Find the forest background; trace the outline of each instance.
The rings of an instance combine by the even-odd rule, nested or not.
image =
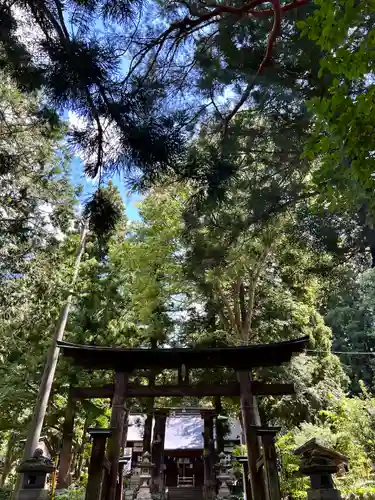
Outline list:
[[[75,288],[64,339],[78,343],[129,346],[216,346],[271,342],[310,335],[309,351],[294,358],[291,365],[275,370],[258,370],[256,377],[295,382],[296,396],[259,400],[263,421],[283,427],[278,440],[283,495],[304,496],[305,481],[296,475],[297,465],[291,451],[312,436],[350,457],[350,472],[338,481],[343,492],[374,491],[375,429],[374,369],[375,247],[373,180],[374,80],[374,5],[352,0],[269,2],[256,0],[212,3],[196,0],[2,0],[0,7],[0,278],[0,446],[2,458],[0,486],[6,491],[14,488],[15,472],[34,406],[47,351],[62,306],[69,293],[82,218],[89,220],[89,233]],[[87,374],[60,359],[43,429],[58,453],[69,384],[102,385],[111,374]],[[101,401],[81,404],[74,439],[73,479],[77,489],[85,483],[90,445],[86,433],[88,427],[108,424],[108,407]],[[171,401],[155,401],[155,405],[213,405],[213,400]],[[229,415],[238,413],[238,400],[225,399],[221,411]],[[125,190],[141,202],[137,210],[124,208]],[[146,412],[147,401],[129,401],[130,411]],[[197,381],[214,376],[203,371],[193,374]],[[228,379],[228,373],[216,371],[217,380]],[[82,165],[85,175],[78,184],[77,171]]]

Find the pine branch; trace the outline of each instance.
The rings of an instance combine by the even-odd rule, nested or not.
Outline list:
[[[64,33],[67,40],[69,40],[69,34],[65,24],[62,7],[60,0],[55,0],[55,4],[58,12],[58,15],[61,27]]]
[[[43,2],[37,2],[37,12],[33,2],[29,2],[29,5],[36,18],[38,18],[38,13],[42,13],[45,19],[52,25],[56,32],[62,44],[66,45],[69,40],[69,36],[64,23],[63,28],[55,18],[54,14],[49,10]],[[47,30],[43,29],[44,32],[47,38],[50,38],[50,34]]]
[[[207,12],[201,13],[193,12],[189,6],[188,8],[190,16],[186,16],[182,19],[173,23],[162,33],[157,37],[149,41],[131,60],[129,72],[124,82],[128,80],[147,55],[152,49],[157,47],[157,51],[151,64],[153,66],[163,47],[166,42],[171,36],[175,35],[176,39],[180,40],[216,22],[227,14],[238,16],[239,18],[246,16],[257,18],[274,16],[274,24],[269,36],[266,53],[257,73],[261,72],[270,58],[275,41],[280,31],[281,17],[281,13],[297,8],[308,3],[311,0],[297,0],[282,6],[279,0],[272,0],[273,8],[256,10],[256,8],[268,2],[268,0],[253,0],[240,7],[233,7],[228,5],[212,4],[207,4],[207,7],[213,9]],[[228,120],[228,124],[230,120],[247,99],[252,87],[246,90],[244,95],[236,107],[237,111]]]
[[[228,132],[229,123],[245,103],[250,96],[252,90],[260,73],[262,73],[265,67],[271,58],[274,45],[277,37],[280,33],[281,25],[281,14],[282,8],[279,0],[271,0],[273,7],[273,11],[269,11],[269,13],[273,12],[274,18],[274,23],[268,38],[266,53],[255,75],[251,81],[247,86],[241,98],[229,114],[224,121],[223,136],[225,137]],[[259,11],[263,13],[265,12]]]
[[[251,90],[254,88],[256,80],[260,73],[260,66],[257,72],[251,81],[247,86],[242,96],[231,112],[224,118],[223,135],[223,139],[227,136],[229,128],[229,124],[230,122],[250,96]]]

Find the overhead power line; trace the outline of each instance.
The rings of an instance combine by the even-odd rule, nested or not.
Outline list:
[[[362,355],[360,356],[366,355],[371,356],[375,356],[375,352],[361,351],[340,351],[320,350],[316,350],[308,349],[307,352],[310,353],[321,353],[319,354],[325,353],[329,354],[329,353],[333,354],[337,354],[354,355],[352,356],[358,355]]]

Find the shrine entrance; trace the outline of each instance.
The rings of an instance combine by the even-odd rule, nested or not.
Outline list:
[[[63,355],[72,359],[74,363],[88,369],[114,370],[114,383],[100,387],[75,387],[71,389],[63,432],[63,443],[60,459],[58,488],[68,487],[73,438],[75,405],[79,399],[107,398],[112,401],[110,429],[90,429],[93,442],[85,500],[123,500],[124,468],[127,459],[123,456],[126,448],[128,424],[127,398],[144,397],[171,397],[240,396],[242,426],[247,449],[245,483],[247,500],[280,500],[280,492],[274,441],[277,429],[261,425],[256,400],[257,396],[294,394],[293,384],[267,383],[253,379],[252,368],[275,366],[290,361],[292,354],[304,351],[309,339],[305,337],[300,339],[270,344],[220,348],[178,349],[129,349],[71,344],[67,342],[57,342]],[[175,480],[177,487],[184,488],[202,486],[204,500],[212,500],[217,496],[218,488],[216,469],[220,450],[215,449],[214,430],[216,414],[212,409],[201,409],[200,416],[203,426],[203,449],[191,453],[186,450],[165,450],[165,434],[169,408],[160,408],[152,411],[145,421],[143,441],[143,460],[135,465],[135,469],[140,469],[138,485],[135,489],[136,500],[148,498],[163,497],[166,484]],[[201,384],[192,384],[192,373],[195,368],[208,370],[223,366],[227,369],[229,382],[223,385]],[[155,375],[165,369],[177,371],[177,385],[157,385]],[[132,382],[132,377],[148,377],[150,384],[144,385]],[[221,452],[220,468],[225,457]],[[222,471],[218,477],[226,478]]]
[[[204,477],[203,450],[193,450],[188,452],[184,450],[177,450],[168,452],[165,458],[165,487],[203,487],[204,483]]]

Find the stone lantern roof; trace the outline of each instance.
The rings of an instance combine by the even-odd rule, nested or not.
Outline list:
[[[300,457],[300,471],[302,474],[310,476],[315,485],[313,477],[324,476],[332,488],[333,482],[332,484],[331,474],[336,474],[340,472],[344,472],[348,470],[348,458],[335,450],[327,448],[322,445],[314,438],[295,450],[294,454]]]
[[[43,450],[37,448],[34,453],[33,457],[23,461],[17,468],[17,472],[21,473],[32,472],[41,472],[48,473],[52,472],[55,468],[55,464],[50,458],[43,456]]]
[[[347,465],[349,460],[346,456],[333,449],[327,448],[320,444],[316,438],[313,438],[295,450],[294,454],[301,457],[303,459],[309,459],[313,462],[326,460],[324,461],[328,464],[339,466],[342,465]]]

